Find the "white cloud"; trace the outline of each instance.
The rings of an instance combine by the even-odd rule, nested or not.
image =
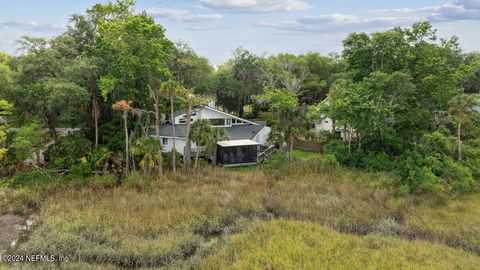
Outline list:
[[[361,30],[410,25],[416,22],[429,20],[430,21],[447,21],[470,20],[480,20],[480,0],[459,0],[454,2],[450,2],[443,5],[435,6],[429,6],[417,8],[385,9],[370,10],[353,14],[343,14],[339,13],[323,14],[304,17],[294,21],[272,21],[268,22],[264,21],[256,23],[256,25],[265,27],[274,28],[280,31],[301,32],[325,32]]]
[[[168,18],[173,21],[190,23],[194,23],[210,21],[217,20],[223,18],[223,16],[219,14],[192,14],[187,10],[180,9],[162,8],[152,8],[146,10],[147,14],[153,17],[160,18]]]
[[[262,13],[275,12],[294,11],[306,10],[313,7],[304,0],[231,0],[227,1],[223,0],[193,0],[198,2],[207,8],[225,10],[233,12],[244,13]]]
[[[62,31],[66,29],[66,24],[43,23],[41,23],[34,21],[28,21],[9,19],[1,19],[0,17],[0,29],[11,29],[32,30],[44,32],[55,32]]]
[[[439,7],[437,11],[432,13],[428,18],[431,20],[452,21],[453,20],[480,20],[480,0],[460,0],[454,2],[443,5]]]

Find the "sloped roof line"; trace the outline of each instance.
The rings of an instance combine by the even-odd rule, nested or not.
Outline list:
[[[238,119],[253,125],[261,125],[261,124],[250,121],[239,117],[222,111],[212,107],[208,106],[203,106],[203,108],[209,109],[216,112]]]

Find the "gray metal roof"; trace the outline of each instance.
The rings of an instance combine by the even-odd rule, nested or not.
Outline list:
[[[229,140],[239,140],[252,139],[263,127],[263,125],[257,125],[250,124],[246,125],[239,125],[228,127],[217,127],[225,129],[229,137]],[[160,127],[160,136],[168,137],[172,137],[172,125],[167,124]],[[186,133],[186,125],[175,125],[175,137],[185,137]],[[155,129],[151,129],[151,135],[155,137]]]

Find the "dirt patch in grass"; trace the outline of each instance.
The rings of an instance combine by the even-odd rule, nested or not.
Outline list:
[[[22,232],[20,228],[25,222],[27,218],[17,215],[11,214],[8,214],[0,216],[0,254],[4,253],[8,249],[11,247],[12,242],[17,240],[20,236]]]

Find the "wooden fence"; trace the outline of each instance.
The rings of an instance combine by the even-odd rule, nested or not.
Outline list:
[[[324,145],[320,143],[314,142],[305,141],[301,140],[295,140],[294,145],[294,149],[296,149],[304,151],[314,152],[323,153],[324,151]]]

